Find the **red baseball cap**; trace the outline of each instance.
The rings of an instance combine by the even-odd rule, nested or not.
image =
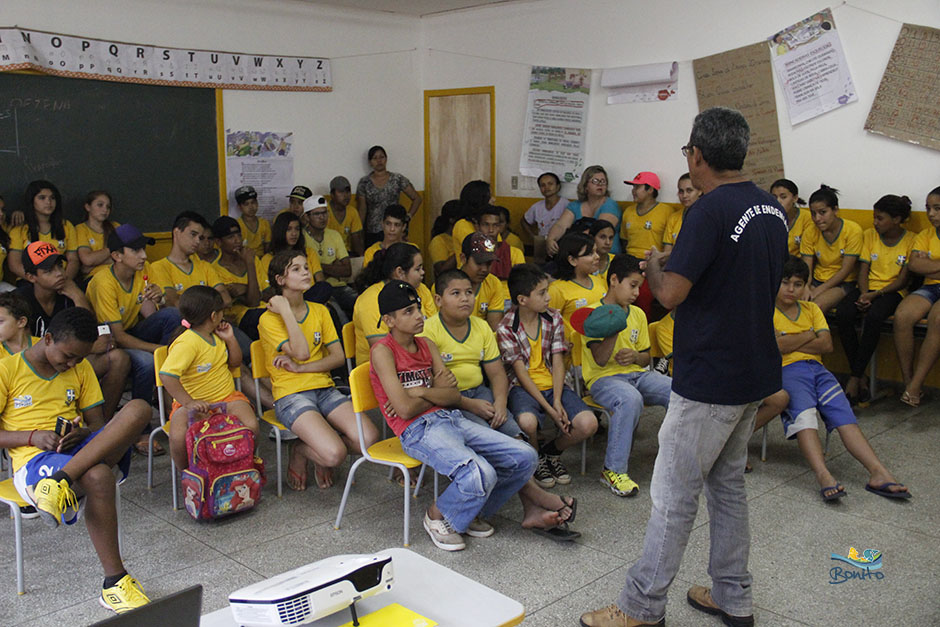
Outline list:
[[[645,171],[637,174],[633,180],[625,180],[624,183],[632,185],[636,185],[645,184],[650,186],[659,191],[661,187],[660,178],[654,173]]]

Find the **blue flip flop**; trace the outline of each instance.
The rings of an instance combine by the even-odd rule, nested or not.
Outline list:
[[[838,484],[822,488],[819,491],[822,498],[825,502],[829,502],[837,500],[847,495],[845,489]],[[831,490],[838,490],[831,494],[828,495],[825,493]]]
[[[912,497],[911,492],[906,492],[892,491],[887,488],[894,486],[899,486],[903,487],[903,484],[889,482],[876,487],[866,484],[865,489],[870,492],[889,499],[908,499]]]

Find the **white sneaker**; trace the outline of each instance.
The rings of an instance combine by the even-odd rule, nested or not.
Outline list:
[[[478,538],[483,538],[491,536],[495,533],[494,527],[489,523],[480,517],[476,517],[470,523],[466,532],[467,535]]]
[[[467,548],[463,539],[445,519],[437,520],[432,520],[426,512],[423,523],[424,528],[430,537],[433,543],[439,548],[448,551],[458,551]]]

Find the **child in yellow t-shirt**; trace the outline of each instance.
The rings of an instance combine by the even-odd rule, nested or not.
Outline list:
[[[694,187],[692,183],[690,174],[686,172],[677,180],[677,193],[682,209],[678,211],[674,211],[667,220],[663,238],[663,243],[662,250],[667,253],[671,251],[674,246],[680,231],[686,214],[688,210],[697,200],[701,195],[701,191]]]
[[[0,349],[0,359],[20,352],[36,343],[40,339],[32,336],[27,328],[30,314],[29,305],[20,295],[14,292],[2,292],[0,296]]]
[[[799,300],[809,275],[807,263],[792,256],[783,266],[783,276],[776,300],[774,324],[778,347],[783,357],[782,383],[790,398],[788,406],[782,417],[785,435],[789,439],[796,438],[800,449],[817,478],[820,495],[824,501],[832,501],[846,496],[847,492],[826,467],[822,447],[816,431],[820,414],[828,431],[838,430],[846,449],[871,473],[865,489],[886,498],[905,499],[911,496],[907,488],[897,482],[879,459],[860,429],[855,416],[837,380],[822,364],[821,355],[832,351],[832,339],[822,311],[815,303]]]
[[[338,231],[343,238],[344,244],[350,256],[361,257],[364,251],[363,236],[363,226],[358,211],[354,209],[350,210],[348,206],[351,199],[351,186],[349,180],[343,176],[335,176],[330,183],[329,216],[327,228]]]
[[[858,258],[861,252],[862,229],[856,222],[838,217],[838,191],[824,185],[810,196],[810,212],[816,228],[805,230],[801,244],[800,254],[809,267],[812,278],[808,299],[817,304],[824,313],[828,311],[845,299],[853,303],[859,294],[856,284]]]
[[[486,321],[494,331],[504,315],[505,303],[508,299],[508,294],[504,290],[503,285],[497,277],[490,273],[491,266],[496,257],[496,243],[480,233],[473,233],[464,240],[460,257],[462,268],[471,281],[474,292],[473,316]]]
[[[633,180],[623,181],[632,186],[633,203],[624,209],[621,222],[620,235],[625,252],[639,259],[644,259],[647,251],[653,247],[661,250],[667,221],[674,210],[671,206],[658,202],[658,194],[661,187],[659,178],[654,172],[640,172]]]
[[[8,261],[9,268],[14,275],[25,280],[22,256],[27,245],[34,241],[43,241],[51,244],[67,259],[66,275],[68,279],[73,279],[78,275],[80,264],[77,252],[77,240],[74,225],[64,218],[61,194],[53,183],[41,179],[30,182],[26,190],[25,224],[10,229],[10,247]]]
[[[788,231],[788,248],[791,255],[799,256],[803,237],[808,230],[815,229],[810,211],[799,206],[805,203],[799,196],[798,186],[790,179],[778,179],[770,186],[770,192],[777,200],[785,211],[787,217]]]
[[[276,295],[271,297],[259,323],[259,332],[271,381],[277,419],[299,437],[291,445],[288,468],[288,485],[295,490],[305,490],[308,460],[314,462],[317,483],[320,488],[331,487],[334,468],[340,465],[348,454],[359,454],[378,440],[378,433],[371,421],[364,421],[363,428],[365,440],[361,445],[355,416],[349,399],[336,389],[329,371],[344,364],[344,353],[330,314],[322,304],[304,301],[304,294],[311,286],[311,276],[304,254],[292,249],[276,253],[270,264],[269,273],[274,278]]]
[[[593,398],[611,412],[607,447],[601,481],[617,496],[635,496],[640,488],[628,475],[628,466],[634,431],[645,404],[658,405],[668,409],[672,378],[648,369],[650,362],[650,345],[646,315],[639,307],[633,306],[644,278],[637,259],[627,254],[620,254],[611,263],[608,272],[609,288],[606,297],[588,306],[596,309],[604,306],[603,313],[611,312],[609,316],[597,317],[600,323],[589,317],[584,321],[583,330],[586,337],[581,347],[582,374]]]
[[[272,238],[271,225],[266,219],[257,217],[258,208],[257,193],[253,187],[245,185],[236,189],[234,196],[241,214],[237,219],[243,240],[243,245],[253,250],[257,257],[263,257]]]
[[[598,268],[592,274],[601,278],[603,282],[607,283],[607,274],[610,263],[615,256],[611,251],[616,234],[613,224],[605,220],[595,220],[589,231],[589,235],[594,238],[595,244],[595,251],[599,257]]]
[[[556,280],[549,286],[550,306],[560,312],[564,321],[565,339],[569,346],[572,330],[570,324],[571,314],[577,309],[600,300],[607,294],[607,287],[599,277],[592,274],[597,268],[599,259],[595,251],[594,239],[582,233],[568,233],[559,240],[558,245]]]
[[[226,413],[234,415],[258,437],[259,424],[251,404],[245,395],[236,390],[230,369],[240,366],[242,359],[241,351],[230,324],[223,319],[223,302],[220,294],[209,286],[194,286],[187,289],[180,298],[179,307],[185,329],[169,347],[167,357],[160,369],[159,376],[165,387],[174,400],[170,415],[170,450],[174,461],[180,469],[188,466],[185,437],[189,424],[187,413],[208,414],[213,403],[226,403]],[[177,412],[182,407],[188,412]]]
[[[109,220],[112,208],[112,201],[108,192],[101,190],[95,190],[88,193],[84,206],[88,218],[75,228],[77,244],[77,253],[81,263],[83,276],[90,278],[100,271],[109,268],[111,263],[110,251],[107,245],[108,236],[119,224]]]
[[[385,250],[396,243],[403,242],[408,222],[408,216],[407,211],[402,205],[396,204],[386,206],[382,224],[383,232],[383,239],[376,242],[365,250],[364,254],[363,263],[364,267],[369,265],[378,251]],[[408,243],[412,246],[418,247],[414,244]]]

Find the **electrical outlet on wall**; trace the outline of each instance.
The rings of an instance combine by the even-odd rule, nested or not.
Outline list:
[[[519,188],[519,176],[515,175],[511,176],[511,189],[514,190],[518,190]]]

